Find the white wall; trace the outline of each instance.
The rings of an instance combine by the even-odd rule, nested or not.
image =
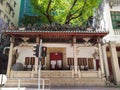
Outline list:
[[[105,27],[107,27],[105,28],[109,30],[109,34],[103,38],[106,42],[113,41],[115,41],[119,43],[120,41],[120,36],[119,35],[115,35],[115,33],[113,29],[111,16],[110,13],[110,11],[119,11],[120,13],[120,6],[113,6],[111,9],[108,3],[105,3],[104,12],[104,18],[106,25]]]
[[[15,62],[19,62],[23,64],[24,64],[25,60],[25,57],[36,57],[32,54],[34,54],[33,51],[33,47],[29,46],[30,47],[25,46],[21,47],[21,46],[17,47],[14,47],[18,49],[19,56],[18,57],[17,61]]]
[[[108,3],[106,3],[104,9],[104,19],[106,23],[106,29],[110,30],[109,31],[109,34],[114,34],[113,28],[112,25],[112,21],[110,12],[110,8]]]
[[[96,51],[94,50],[98,48],[95,47],[79,47],[77,50],[78,54],[77,52],[77,57],[84,57],[82,58],[86,57],[89,58],[93,58],[93,53]]]
[[[25,58],[26,57],[34,57],[33,52],[33,44],[32,44],[28,46],[20,46],[14,47],[18,49],[19,57],[17,60],[17,62],[20,62],[24,64]],[[92,56],[96,48],[97,49],[96,47],[84,47],[80,46],[80,48],[78,44],[77,47],[77,49],[76,54],[77,52],[77,57],[81,57],[92,58],[94,57]],[[63,48],[61,47],[66,48],[66,57],[74,57],[73,54],[73,46],[70,45],[72,44],[68,44],[62,43],[64,44],[60,43],[44,43],[43,46],[49,47],[53,47],[58,48],[56,47],[60,48],[58,47]]]

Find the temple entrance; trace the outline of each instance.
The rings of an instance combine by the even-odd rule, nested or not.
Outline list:
[[[62,62],[63,58],[63,54],[59,52],[54,52],[56,53],[50,53],[50,69],[53,70],[61,70],[63,66],[63,60]]]
[[[96,59],[96,70],[98,71],[100,67],[99,63],[100,63],[99,59]]]

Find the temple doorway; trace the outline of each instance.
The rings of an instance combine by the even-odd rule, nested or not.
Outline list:
[[[54,52],[56,53],[50,53],[50,69],[53,70],[61,70],[63,67],[63,53],[59,52]]]

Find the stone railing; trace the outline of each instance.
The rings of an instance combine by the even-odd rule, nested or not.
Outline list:
[[[105,39],[106,39],[106,42],[113,41],[120,42],[120,29],[115,29],[113,34],[112,35],[108,35]]]
[[[114,29],[114,35],[120,35],[120,29],[116,29],[115,31]]]
[[[78,73],[78,77],[81,78],[81,72],[79,66],[77,68]]]

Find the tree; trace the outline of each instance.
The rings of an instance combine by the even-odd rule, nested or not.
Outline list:
[[[81,25],[88,20],[89,17],[93,16],[94,11],[96,10],[102,1],[103,0],[31,0],[31,4],[33,7],[34,12],[35,12],[40,16],[40,20],[44,23],[48,23],[50,24],[54,23],[65,24],[72,24],[73,26],[77,25]]]
[[[24,15],[24,16],[21,20],[21,21],[26,27],[29,23],[33,25],[35,24],[33,23],[38,23],[40,19],[40,17],[38,16],[34,16]]]

